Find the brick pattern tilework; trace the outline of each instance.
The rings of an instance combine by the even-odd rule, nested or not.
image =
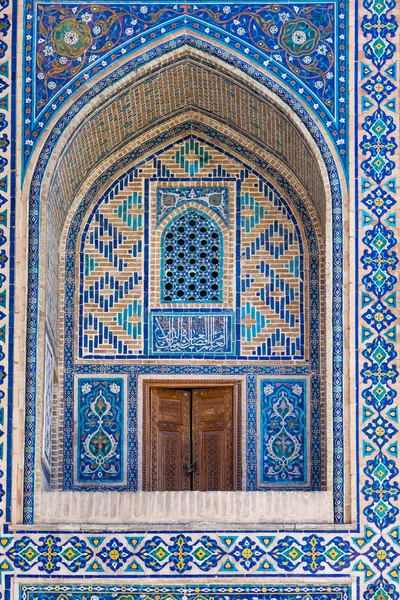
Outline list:
[[[95,164],[108,155],[123,142],[127,143],[131,138],[151,123],[155,126],[159,120],[171,117],[180,110],[196,107],[219,119],[227,120],[256,138],[274,152],[279,148],[278,155],[290,164],[308,189],[311,196],[317,199],[321,191],[321,177],[319,167],[307,143],[294,127],[292,123],[269,102],[251,90],[232,83],[222,67],[218,74],[204,63],[186,59],[157,70],[152,76],[120,94],[93,115],[89,122],[74,135],[61,160],[52,187],[49,209],[52,223],[59,231],[74,195]],[[323,217],[324,207],[318,204],[319,214]],[[153,114],[155,105],[160,108],[157,115]],[[185,175],[184,167],[180,173]]]
[[[222,291],[219,302],[212,302],[216,306],[233,309],[235,302],[235,286],[231,275],[235,254],[235,232],[234,227],[236,211],[236,185],[241,169],[237,162],[225,152],[200,141],[193,136],[183,142],[169,145],[160,152],[155,163],[156,169],[149,184],[150,273],[160,272],[161,250],[165,228],[185,210],[199,210],[217,226],[222,235],[222,260],[220,266],[220,281]],[[160,181],[171,189],[184,189],[190,181],[198,196],[204,190],[227,189],[225,207],[221,213],[220,202],[215,206],[208,201],[188,197],[174,208],[162,222],[158,223],[158,197]],[[149,307],[154,308],[166,308],[162,301],[162,290],[160,286],[160,278],[152,276],[150,282]],[[203,303],[200,299],[198,302],[191,302],[189,307],[202,307]],[[178,302],[175,307],[182,307],[182,303]],[[168,308],[172,307],[169,301]]]
[[[298,224],[276,191],[253,175],[246,178],[241,189],[241,243],[240,247],[241,269],[241,303],[242,353],[246,355],[303,358],[308,337],[305,313],[307,301],[304,295],[306,287],[304,264],[308,260],[303,251],[305,246]]]
[[[57,247],[66,216],[77,191],[90,174],[93,167],[123,144],[128,142],[147,128],[150,123],[154,126],[184,110],[196,108],[241,130],[246,131],[262,145],[291,165],[312,198],[323,226],[325,222],[325,194],[319,166],[309,145],[290,120],[268,100],[262,98],[250,88],[235,84],[235,95],[233,95],[233,84],[223,66],[218,66],[218,72],[203,59],[201,64],[196,57],[183,60],[178,57],[173,64],[162,65],[142,81],[119,93],[113,101],[104,103],[102,109],[95,112],[88,121],[73,134],[59,162],[56,173],[52,180],[48,200],[48,243],[53,248]],[[55,335],[57,331],[58,257],[54,252],[49,260],[47,275],[47,300],[49,304],[48,322]],[[154,106],[158,106],[157,115],[153,114]],[[108,127],[110,135],[104,135]]]
[[[195,343],[185,351],[183,339],[177,344],[171,340],[171,355],[178,356],[180,346],[182,356],[191,357],[205,352],[221,354],[221,348],[231,355],[231,343],[236,341],[236,355],[265,359],[306,360],[309,343],[307,283],[305,265],[316,259],[315,253],[308,256],[302,225],[289,203],[273,186],[231,155],[191,137],[162,149],[113,185],[94,205],[84,226],[82,240],[76,242],[77,260],[80,266],[79,323],[79,357],[90,357],[147,355],[149,350],[143,343],[143,336],[149,320],[148,308],[163,310],[167,320],[161,325],[162,314],[152,316],[152,350],[164,354],[168,344],[161,344],[161,336],[170,339],[172,322],[184,336],[187,329],[188,318],[171,320],[174,309],[202,309],[206,318],[212,308],[229,308],[232,314],[215,339],[219,349],[213,349],[210,336],[205,346]],[[159,180],[175,189],[186,190],[189,182],[199,199],[184,195],[160,223],[158,218]],[[220,220],[220,199],[215,207],[201,199],[205,182],[213,191],[230,184],[225,212],[229,215],[229,229]],[[193,315],[190,322],[201,328],[227,320],[222,316],[197,322]],[[221,347],[217,341],[221,335],[224,340]],[[316,238],[310,241],[315,251]],[[232,327],[233,312],[237,327]],[[190,236],[199,237],[192,244]],[[314,341],[318,349],[318,333]]]
[[[87,222],[79,249],[81,253],[80,268],[81,287],[79,313],[81,328],[79,345],[83,356],[103,353],[136,354],[143,350],[143,253],[144,203],[142,181],[137,172],[133,171],[127,180],[114,188],[101,203],[96,205]]]

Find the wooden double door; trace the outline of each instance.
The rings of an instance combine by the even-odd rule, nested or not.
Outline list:
[[[233,491],[237,488],[236,428],[233,387],[212,387],[192,388],[150,387],[149,417],[147,421],[147,450],[146,455],[147,489],[151,491]]]

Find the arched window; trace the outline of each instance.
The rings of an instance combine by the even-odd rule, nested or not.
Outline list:
[[[215,222],[201,211],[192,209],[182,213],[166,226],[161,243],[161,302],[168,302],[191,303],[198,302],[221,302],[223,293],[222,284],[223,241],[221,231]]]

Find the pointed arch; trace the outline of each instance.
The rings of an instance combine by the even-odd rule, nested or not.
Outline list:
[[[47,176],[47,184],[50,183],[51,191],[50,193],[45,192],[45,188],[43,188],[44,195],[41,197],[46,199],[44,206],[46,209],[46,215],[47,223],[59,223],[59,229],[55,228],[51,235],[56,237],[57,231],[60,233],[67,213],[63,212],[63,208],[58,205],[58,212],[52,212],[50,206],[53,198],[53,204],[55,208],[55,199],[60,196],[60,191],[62,188],[61,179],[57,180],[53,177],[59,177],[64,170],[65,175],[73,162],[74,143],[79,149],[79,144],[77,144],[77,138],[73,136],[71,146],[65,146],[62,152],[58,154],[57,159],[53,158],[53,166],[55,175],[51,176],[49,170]],[[340,185],[334,162],[329,155],[329,150],[323,140],[322,136],[316,132],[319,130],[311,128],[313,133],[319,140],[324,149],[324,157],[315,152],[315,148],[312,149],[313,143],[305,153],[305,156],[312,156],[314,161],[315,173],[320,173],[313,182],[320,181],[312,194],[314,202],[317,202],[317,198],[324,198],[326,202],[322,202],[320,206],[328,206],[327,200],[329,195],[327,192],[328,187],[327,182],[330,178],[331,188],[334,202],[340,201]],[[38,171],[35,176],[34,180],[35,182],[31,189],[32,193],[31,197],[33,210],[32,216],[38,208],[37,202],[41,191],[37,183],[40,179],[40,173],[46,165],[46,161],[50,154],[48,148],[42,157],[38,162]],[[62,196],[65,200],[69,195],[69,202],[73,202],[74,198],[84,189],[88,181],[93,180],[93,174],[89,175],[89,171],[81,170],[81,179],[77,178],[72,182],[74,186],[71,191]],[[119,141],[113,149],[109,149],[107,153],[95,160],[91,162],[91,169],[95,166],[100,166],[103,158],[107,155],[107,161],[113,153],[123,155],[128,143],[135,141],[135,135],[129,140]],[[161,121],[173,118],[177,118],[177,115],[190,112],[196,113],[202,115],[207,111],[199,106],[193,106],[192,100],[187,106],[183,106],[167,115],[163,113]],[[276,165],[277,168],[282,167],[282,163],[287,169],[291,161],[288,157],[284,157],[282,151],[277,150],[276,143],[271,154],[271,163]],[[236,130],[236,136],[244,135],[250,140],[253,145],[260,145],[260,137],[253,132],[249,130],[245,132],[238,127]],[[297,139],[307,147],[312,138],[306,132],[304,127],[298,127],[298,123],[296,123],[293,130],[303,131]],[[36,292],[31,295],[31,300],[30,310],[33,317],[37,320],[37,288]],[[25,517],[28,521],[31,519],[33,504],[33,498],[26,494],[27,499]],[[267,103],[273,114],[278,118],[280,111],[287,120],[289,112],[274,109],[274,102],[269,98],[269,104]],[[77,129],[75,133],[80,133],[82,140],[87,133],[84,128],[92,119],[88,119]],[[51,282],[46,294],[48,299],[53,299],[58,296],[56,288],[51,289]],[[297,183],[303,184],[304,189],[301,173],[297,173],[292,170],[292,174]],[[50,274],[52,267],[54,272],[57,272],[57,263],[53,261],[53,268],[51,264],[52,261],[50,256],[49,268],[46,273]],[[335,364],[336,374],[342,376],[342,368],[341,364]],[[326,171],[321,168],[324,159],[328,169],[328,176],[326,176]],[[287,140],[288,144],[293,146],[293,138],[289,135]],[[90,113],[93,118],[94,105],[88,109],[88,114]],[[31,222],[34,236],[36,224],[33,219]],[[38,283],[31,280],[32,291]],[[335,341],[340,345],[343,341],[339,334],[339,338]],[[145,135],[146,131],[146,126],[138,132]],[[29,424],[26,433],[28,438],[31,433]],[[340,288],[342,282],[336,279],[336,285]],[[48,234],[47,245],[51,245],[51,240]],[[50,145],[54,145],[55,138],[58,134],[57,132]],[[80,147],[79,153],[82,157],[82,148]],[[40,327],[44,328],[44,322],[43,320]],[[151,125],[157,127],[157,121]],[[234,123],[232,126],[235,131],[236,126]],[[340,227],[340,223],[336,223],[336,227]],[[27,492],[30,488],[30,484],[26,490]],[[318,217],[313,216],[318,222]],[[322,218],[323,224],[326,220]],[[334,267],[337,269],[339,263]],[[309,119],[309,115],[304,118]],[[58,314],[56,309],[54,314]],[[65,184],[66,179],[62,180]],[[341,249],[337,250],[340,254]],[[236,85],[238,80],[236,76]],[[76,169],[73,169],[74,174]],[[264,146],[265,140],[262,144]]]

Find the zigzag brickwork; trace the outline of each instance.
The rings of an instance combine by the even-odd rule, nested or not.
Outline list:
[[[145,353],[143,340],[144,306],[144,285],[150,286],[149,306],[156,309],[192,308],[212,310],[212,306],[239,310],[241,318],[241,355],[267,358],[306,359],[305,348],[309,348],[308,333],[308,283],[304,271],[308,261],[308,245],[300,222],[290,211],[290,199],[283,203],[281,197],[270,185],[218,150],[192,138],[181,144],[177,144],[153,157],[130,173],[127,185],[117,193],[114,189],[97,205],[84,228],[84,238],[76,243],[77,251],[81,254],[79,280],[79,356],[134,355]],[[172,301],[166,301],[167,291],[163,287],[172,268],[179,268],[177,229],[171,236],[171,241],[164,238],[165,232],[185,210],[205,210],[201,201],[190,200],[157,227],[154,219],[158,176],[164,185],[191,184],[194,191],[205,183],[232,181],[237,183],[230,191],[227,207],[229,221],[221,233],[216,283],[220,289],[211,307],[208,296],[190,301],[189,287],[182,301],[175,295],[181,289],[178,276],[170,277]],[[153,192],[149,196],[151,269],[144,263],[145,181],[153,181]],[[183,285],[201,285],[201,271],[191,270],[182,258],[181,275],[187,279]],[[236,238],[236,205],[240,201],[240,256],[236,257],[233,245]],[[237,293],[232,278],[238,259],[240,263],[241,290]],[[164,266],[168,259],[167,248],[175,242],[176,247],[174,258],[177,267]],[[218,219],[218,214],[212,206],[203,215]],[[199,238],[191,251],[185,246],[186,255],[192,255],[201,243]],[[206,256],[212,252],[212,243],[204,239]],[[318,256],[318,242],[315,238],[312,254]],[[192,258],[195,268],[201,257]],[[206,269],[205,274],[212,272],[211,263]],[[309,268],[318,272],[318,263]],[[188,355],[182,347],[181,354]]]

